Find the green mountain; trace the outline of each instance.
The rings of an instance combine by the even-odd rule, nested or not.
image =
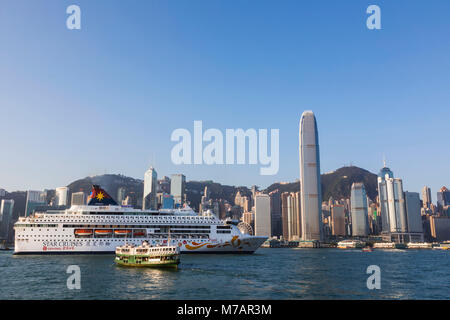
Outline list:
[[[351,185],[355,182],[361,182],[365,185],[366,193],[371,200],[375,201],[377,194],[377,175],[366,170],[355,166],[341,167],[335,171],[321,175],[321,183],[323,200],[327,201],[331,196],[335,199],[350,198]],[[298,192],[300,188],[299,181],[291,183],[274,183],[265,190],[269,192],[278,189],[282,192]]]

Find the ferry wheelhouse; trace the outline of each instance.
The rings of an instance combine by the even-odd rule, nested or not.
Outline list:
[[[164,245],[177,245],[182,253],[252,253],[260,247],[268,237],[253,236],[243,232],[246,226],[234,221],[223,221],[212,215],[204,216],[199,215],[188,207],[179,209],[157,210],[142,210],[120,206],[102,189],[98,186],[93,186],[88,205],[74,206],[62,211],[55,211],[37,212],[28,217],[21,217],[15,225],[15,254],[65,254],[72,253],[81,254],[114,253],[117,246],[123,245],[125,238],[127,243],[139,245],[146,240],[151,246]]]

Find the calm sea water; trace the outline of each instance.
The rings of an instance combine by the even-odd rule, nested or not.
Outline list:
[[[0,299],[393,299],[450,299],[450,252],[433,250],[413,250],[377,251],[366,253],[359,250],[321,249],[276,249],[262,248],[252,255],[183,255],[179,270],[140,269],[119,267],[113,264],[114,255],[103,255],[85,256],[81,255],[55,256],[13,256],[11,252],[0,252]],[[381,290],[369,290],[366,285],[367,277],[366,270],[369,265],[378,265],[381,269]],[[68,265],[78,265],[81,270],[81,290],[67,290],[66,281],[69,276],[66,272]]]

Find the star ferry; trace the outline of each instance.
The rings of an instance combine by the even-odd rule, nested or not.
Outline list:
[[[212,215],[204,216],[199,215],[188,207],[177,209],[143,210],[120,206],[100,186],[94,185],[87,205],[74,205],[70,208],[62,211],[54,210],[43,212],[37,212],[27,217],[20,217],[14,226],[15,232],[15,254],[96,254],[103,253],[114,254],[117,247],[127,243],[138,246],[144,241],[153,246],[164,245],[178,246],[181,253],[252,253],[264,243],[267,237],[249,235],[246,231],[248,226],[241,222],[226,220],[221,220]]]

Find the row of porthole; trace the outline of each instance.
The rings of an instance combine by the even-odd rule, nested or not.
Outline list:
[[[89,220],[85,219],[81,220],[63,219],[65,220],[41,220],[35,221],[35,223],[40,222],[95,222],[110,221],[110,219],[94,220]],[[163,221],[168,221],[180,223],[210,223],[209,221],[199,220],[181,220],[183,221],[172,219],[163,219]],[[127,221],[127,219],[116,219],[119,221]],[[155,220],[156,223],[159,220]],[[154,221],[152,220],[147,220],[150,221]]]

